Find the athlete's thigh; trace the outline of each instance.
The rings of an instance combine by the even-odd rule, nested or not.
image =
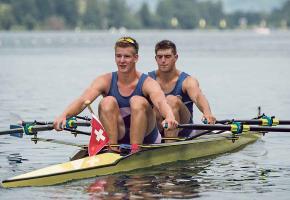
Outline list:
[[[189,123],[191,116],[191,114],[188,109],[184,103],[181,103],[180,106],[179,110],[180,122],[181,124],[188,123]]]
[[[156,111],[154,111],[153,107],[148,101],[148,105],[146,109],[147,123],[146,135],[150,134],[156,126]],[[159,112],[158,114],[160,115]],[[161,125],[161,122],[160,123]]]
[[[117,119],[118,125],[117,123],[118,133],[118,140],[121,140],[125,135],[126,131],[124,119],[119,111],[118,117],[118,121]]]
[[[161,122],[162,124],[163,118],[161,114],[158,109],[154,106],[153,109],[153,111],[156,117],[156,122],[158,129],[160,132],[164,130],[163,129]]]

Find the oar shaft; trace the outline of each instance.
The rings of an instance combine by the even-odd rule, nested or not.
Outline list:
[[[83,126],[87,127],[91,126],[91,123],[87,121],[83,122],[76,122],[74,123],[78,126]]]
[[[91,135],[91,133],[87,132],[74,129],[66,128],[64,128],[64,130],[69,131],[74,134],[80,134],[87,135]]]
[[[250,126],[250,131],[260,131],[264,132],[262,131],[269,132],[290,132],[290,128],[282,127],[266,127],[254,126]]]
[[[290,125],[290,120],[280,120],[279,123],[279,125]]]
[[[46,131],[53,130],[54,128],[52,124],[48,124],[50,125],[36,125],[31,128],[32,132]],[[72,129],[68,128],[65,128],[63,129],[71,132],[74,132],[79,134],[90,135],[90,133],[82,131]]]
[[[241,119],[234,119],[230,120],[217,120],[216,123],[220,124],[224,124],[234,122],[239,122],[244,123],[250,125],[262,125],[265,123],[260,119],[245,120]],[[290,125],[290,120],[278,120],[278,125]]]
[[[178,125],[178,128],[186,128],[196,130],[216,130],[231,131],[233,125],[218,125],[200,124],[182,124]],[[271,132],[290,132],[290,128],[282,127],[272,127],[254,126],[242,125],[243,127],[247,126],[247,129],[250,131],[254,131]]]
[[[32,132],[45,131],[53,130],[54,128],[52,124],[47,124],[49,125],[36,125],[31,127]]]
[[[43,138],[40,138],[38,136],[37,141],[48,142],[58,144],[73,146],[84,148],[86,146],[84,145],[78,144],[70,142],[53,139]]]
[[[23,133],[23,128],[17,128],[15,129],[8,130],[2,131],[0,131],[0,135],[6,135],[18,133]]]
[[[228,125],[218,125],[202,124],[180,124],[179,123],[178,128],[184,128],[196,130],[225,130],[223,131],[231,130],[231,127]]]
[[[51,125],[54,123],[51,121],[46,122],[44,121],[23,121],[22,120],[21,125],[29,124],[44,125]],[[74,123],[74,125],[78,126],[82,126],[87,127],[91,126],[90,122],[88,121],[80,122],[76,121],[72,123]]]

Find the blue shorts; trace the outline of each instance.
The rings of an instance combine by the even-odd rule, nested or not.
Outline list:
[[[130,115],[123,118],[125,125],[125,135],[122,139],[117,142],[120,144],[130,144]],[[144,138],[143,143],[144,144],[152,144],[156,143],[157,139],[158,139],[159,133],[157,126],[155,126],[155,127],[151,132],[151,133]]]

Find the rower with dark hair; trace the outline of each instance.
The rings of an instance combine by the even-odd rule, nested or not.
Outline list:
[[[172,109],[176,119],[180,124],[187,123],[193,123],[193,106],[194,102],[196,105],[203,114],[203,118],[207,120],[207,122],[211,124],[215,123],[216,119],[212,114],[209,104],[206,98],[202,92],[199,86],[198,80],[184,72],[180,71],[176,68],[176,64],[178,57],[176,46],[172,41],[166,40],[162,40],[156,44],[155,49],[155,59],[158,65],[158,69],[148,73],[153,79],[157,80],[166,96],[167,101]],[[187,129],[179,130],[178,129],[172,130],[163,130],[163,126],[161,125],[162,117],[157,109],[155,109],[157,116],[158,127],[161,132],[164,133],[165,137],[175,137],[179,136],[184,137],[188,137],[193,132],[190,130],[185,130]]]

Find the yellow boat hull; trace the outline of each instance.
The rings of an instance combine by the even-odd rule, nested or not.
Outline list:
[[[72,180],[81,179],[111,174],[139,169],[176,161],[198,158],[220,154],[233,151],[243,147],[248,144],[255,142],[260,136],[260,134],[252,132],[244,133],[236,140],[232,140],[231,133],[226,132],[221,134],[215,134],[203,136],[193,140],[184,141],[152,145],[145,146],[144,151],[124,156],[114,153],[105,153],[68,162],[47,167],[7,179],[2,182],[3,187],[44,186],[58,184]]]

